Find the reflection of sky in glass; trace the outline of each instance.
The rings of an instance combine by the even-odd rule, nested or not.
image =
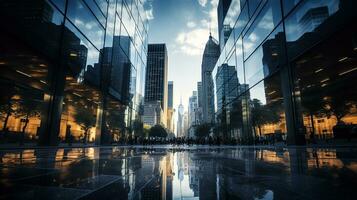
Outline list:
[[[339,0],[309,0],[311,1],[306,1],[299,6],[293,13],[291,13],[287,19],[285,24],[286,28],[286,37],[287,41],[295,41],[299,39],[304,33],[315,31],[311,29],[306,29],[301,24],[301,20],[306,14],[308,12],[312,9],[322,7],[327,7],[328,9],[328,15],[330,16],[339,10]],[[310,16],[310,20],[312,21],[314,16]]]
[[[255,99],[259,99],[264,106],[266,103],[265,88],[264,81],[263,81],[261,82],[252,88],[250,90],[250,98],[251,100]]]

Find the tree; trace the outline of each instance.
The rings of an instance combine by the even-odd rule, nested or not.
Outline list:
[[[3,120],[4,120],[3,125],[3,129],[1,130],[6,131],[7,129],[7,125],[9,117],[15,112],[14,105],[16,102],[12,99],[13,97],[16,93],[17,88],[16,88],[11,85],[3,84],[0,88],[2,92],[2,94],[0,97],[0,112],[2,117],[5,116]]]
[[[310,89],[308,88],[303,92],[301,100],[301,103],[303,107],[303,112],[309,115],[312,127],[311,133],[311,137],[314,138],[315,136],[315,131],[314,116],[324,116],[326,112],[325,113],[324,106],[325,102],[324,101],[321,92],[317,91],[315,90],[317,89]]]
[[[257,99],[253,99],[252,102],[252,106],[251,113],[252,117],[251,118],[253,127],[257,127],[259,131],[259,136],[263,136],[261,134],[261,129],[262,125],[268,124],[271,123],[276,123],[280,121],[280,115],[278,114],[278,110],[272,105],[268,107],[267,105],[262,105],[261,101]]]
[[[332,117],[330,116],[335,116],[337,121],[337,124],[344,124],[342,118],[351,113],[351,110],[354,106],[354,102],[340,96],[336,95],[324,99],[326,102],[324,108],[328,118]]]
[[[23,141],[25,135],[25,131],[28,125],[29,121],[30,118],[37,117],[39,118],[41,115],[42,102],[39,102],[39,100],[34,99],[34,94],[30,93],[26,91],[27,92],[25,92],[21,94],[21,98],[18,102],[17,107],[15,111],[15,117],[18,118],[23,118],[21,119],[24,123],[21,133],[21,143],[22,145]]]
[[[107,111],[106,120],[106,121],[108,128],[110,131],[113,137],[115,136],[113,135],[118,135],[118,137],[120,137],[120,133],[124,133],[125,131],[125,127],[126,127],[124,110],[114,110],[116,111],[108,112]]]
[[[89,129],[95,126],[96,120],[92,113],[89,109],[82,107],[78,107],[74,116],[76,123],[77,123],[81,126],[84,131],[84,134],[83,143],[86,144],[88,139],[88,133]]]
[[[152,127],[151,128],[149,132],[149,136],[152,137],[167,137],[168,134],[165,128],[160,125],[156,125]]]
[[[210,131],[211,127],[211,125],[207,123],[203,123],[205,124],[201,124],[196,127],[195,132],[195,136],[198,138],[203,138],[209,136]]]

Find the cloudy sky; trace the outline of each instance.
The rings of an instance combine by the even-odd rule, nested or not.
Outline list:
[[[217,39],[217,8],[218,0],[148,0],[148,5],[151,9],[148,12],[151,18],[149,28],[149,43],[166,43],[168,49],[169,69],[169,80],[174,81],[174,105],[176,109],[180,102],[180,96],[187,111],[188,99],[193,90],[197,90],[197,83],[201,78],[201,67],[202,55],[205,44],[208,40],[210,28],[213,36]]]

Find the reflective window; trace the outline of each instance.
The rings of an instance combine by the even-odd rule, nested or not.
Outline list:
[[[235,46],[236,52],[235,50],[236,58],[236,67],[238,82],[240,84],[245,84],[244,72],[243,59],[243,52],[242,43],[242,39],[240,36]],[[244,92],[243,90],[239,90],[239,92]]]
[[[103,13],[99,8],[95,1],[93,0],[84,0],[87,5],[95,15],[95,16],[99,21],[102,25],[104,28],[106,25],[106,19]],[[107,8],[104,9],[107,10]]]
[[[244,6],[238,18],[238,20],[237,20],[235,25],[234,26],[234,30],[233,32],[235,36],[235,39],[239,39],[238,38],[241,34],[244,28],[248,22],[249,18],[248,13],[248,6]]]
[[[60,130],[60,137],[64,142],[69,136],[72,141],[79,141],[85,143],[90,142],[94,142],[100,125],[101,115],[98,115],[102,109],[100,105],[101,99],[101,94],[99,90],[101,66],[99,57],[104,60],[107,55],[105,51],[100,55],[99,51],[80,33],[73,26],[73,25],[67,21],[65,34],[64,36],[65,60],[67,71],[65,81],[64,96]]]
[[[67,15],[68,17],[75,26],[92,42],[97,49],[101,49],[103,47],[104,39],[104,29],[90,11],[87,6],[83,4],[84,3],[79,0],[75,0],[71,1],[68,1],[68,8]]]
[[[280,1],[274,0],[270,0],[264,7],[260,14],[259,15],[255,20],[246,34],[243,38],[244,52],[245,57],[247,58],[261,43],[271,32],[278,24],[280,22],[281,18]]]
[[[249,58],[245,63],[245,73],[246,83],[251,87],[258,82],[269,75],[278,70],[280,64],[283,64],[285,60],[284,47],[285,38],[283,33],[282,26],[279,26],[267,39]]]
[[[0,128],[2,137],[0,142],[21,143],[29,142],[33,143],[39,140],[43,140],[45,135],[48,139],[47,120],[46,122],[51,91],[50,89],[54,82],[53,78],[59,66],[57,61],[60,54],[60,41],[62,29],[63,15],[49,1],[38,1],[34,2],[30,1],[21,2],[9,0],[1,1],[0,12],[0,19],[3,29],[0,33],[0,89],[1,93],[0,98],[0,119],[1,123]]]
[[[357,52],[357,45],[352,41],[356,41],[356,28],[352,23],[337,32],[331,37],[325,40],[297,58],[293,60],[292,67],[294,74],[295,101],[300,105],[297,111],[298,124],[301,129],[306,130],[306,137],[310,140],[324,139],[333,137],[338,138],[345,138],[352,137],[349,133],[356,128],[357,120]],[[302,37],[298,40],[298,44],[305,44],[309,42],[309,37]],[[299,49],[299,46],[294,47]]]
[[[250,89],[249,112],[249,125],[256,139],[265,140],[266,142],[273,143],[276,141],[281,141],[286,138],[286,131],[285,112],[282,92],[281,87],[281,80],[280,73],[276,73],[276,74],[264,80],[252,88]]]
[[[248,0],[249,12],[251,18],[254,14],[257,8],[261,2],[263,0]]]
[[[288,53],[289,58],[294,58],[302,52],[308,49],[312,46],[318,42],[323,39],[323,37],[337,30],[340,24],[346,23],[344,19],[338,16],[343,13],[338,12],[339,8],[346,8],[345,13],[350,13],[355,11],[348,11],[348,7],[354,7],[354,5],[349,5],[349,1],[344,1],[340,3],[338,0],[330,0],[328,1],[304,1],[290,14],[286,20],[285,24]],[[335,19],[329,21],[334,21],[335,25],[331,26],[331,23],[324,23],[329,18]],[[309,42],[302,43],[307,40]]]

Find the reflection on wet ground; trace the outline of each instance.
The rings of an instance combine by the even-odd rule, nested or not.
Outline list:
[[[155,146],[151,148],[131,147],[73,148],[53,149],[0,150],[0,199],[167,199],[313,199],[353,199],[357,193],[357,149],[351,148],[324,149],[288,148],[275,149],[263,147],[259,148],[235,147],[189,147]]]

